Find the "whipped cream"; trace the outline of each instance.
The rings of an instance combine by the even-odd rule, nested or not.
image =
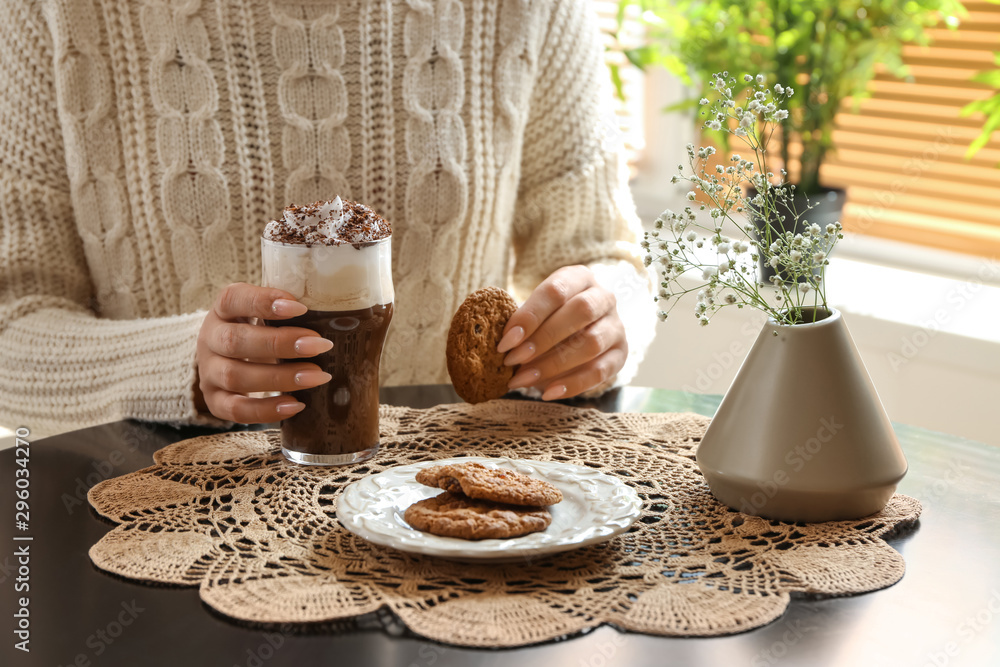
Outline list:
[[[338,198],[332,201],[319,202],[306,206],[290,206],[285,209],[281,220],[270,222],[265,228],[262,240],[262,286],[284,289],[312,310],[335,311],[358,310],[393,303],[394,297],[391,270],[391,227],[368,207]]]
[[[269,222],[264,229],[263,238],[275,242],[308,246],[319,245],[365,244],[372,243],[390,236],[392,232],[390,225],[367,206],[348,200],[342,200],[339,196],[332,200],[301,206],[289,206],[284,209],[282,219]]]

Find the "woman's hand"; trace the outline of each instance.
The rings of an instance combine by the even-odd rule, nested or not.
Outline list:
[[[584,266],[569,266],[558,269],[539,285],[510,319],[505,328],[503,337],[497,348],[499,352],[511,351],[504,360],[507,366],[521,366],[508,385],[511,389],[533,386],[543,392],[542,399],[549,400],[572,397],[603,383],[616,374],[624,366],[628,349],[624,327],[618,315],[614,294],[597,283],[591,270]]]
[[[309,358],[330,350],[334,343],[306,328],[260,326],[249,324],[250,319],[282,320],[306,314],[308,308],[284,290],[260,287],[244,283],[235,283],[223,288],[202,325],[197,342],[198,381],[196,385],[196,401],[200,410],[206,409],[218,418],[243,423],[270,423],[293,415],[305,408],[304,404],[287,395],[253,399],[245,395],[253,392],[285,392],[318,386],[330,380],[331,376],[309,362],[276,364],[277,359]]]

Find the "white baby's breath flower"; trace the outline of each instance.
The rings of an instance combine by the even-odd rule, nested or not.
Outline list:
[[[700,102],[698,103],[701,105],[707,105],[709,104],[709,100],[706,98],[701,98]]]
[[[816,252],[813,256],[814,262],[818,264],[823,262],[826,258],[826,253],[822,252]]]
[[[779,94],[779,95],[784,93],[784,90],[783,86],[779,83],[775,83],[774,88],[775,92]]]
[[[743,76],[745,82],[750,82],[753,80],[753,76],[749,74],[745,74],[744,77]]]
[[[775,119],[779,121],[784,120],[788,118],[788,110],[777,110],[775,113]]]
[[[813,236],[817,236],[821,234],[821,229],[819,225],[814,223],[810,225],[809,229],[811,233]]]
[[[768,261],[771,267],[776,269],[778,266],[780,262],[779,258],[776,256],[772,256]]]
[[[724,301],[729,305],[735,304],[737,302],[737,298],[735,294],[731,293],[727,293],[724,298]]]
[[[661,310],[662,311],[658,311],[657,315],[659,320],[662,321],[666,321],[667,317],[667,313]]]
[[[706,127],[712,130],[716,131],[720,131],[722,126],[720,122],[712,120],[706,123]]]
[[[695,200],[697,195],[695,191],[690,191],[686,194],[687,200],[691,201]]]
[[[787,87],[785,90],[787,96],[790,97],[794,94],[794,89],[791,87]]]
[[[794,262],[801,261],[802,257],[802,253],[797,249],[793,249],[789,254],[790,259]]]
[[[728,254],[731,248],[729,243],[719,243],[718,246],[718,252],[721,254]]]
[[[829,234],[834,234],[838,231],[836,225],[832,224],[830,224],[826,225],[826,233]]]
[[[692,230],[687,233],[685,237],[687,241],[692,242],[696,240],[697,236],[696,232]]]
[[[709,324],[709,320],[707,316],[703,315],[699,318],[699,322],[701,326],[706,326]]]
[[[756,82],[759,84],[764,84],[765,80],[765,78],[763,74],[758,74],[756,77]]]
[[[715,277],[718,272],[718,268],[714,267],[705,267],[702,272],[702,280],[708,281]]]
[[[752,127],[754,122],[754,118],[751,114],[746,114],[741,118],[740,123],[740,128],[748,129]]]
[[[720,262],[718,268],[718,272],[721,274],[725,274],[730,268],[730,264],[727,260],[726,262]]]

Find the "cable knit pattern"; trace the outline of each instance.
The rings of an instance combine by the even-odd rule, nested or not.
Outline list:
[[[102,52],[99,19],[96,7],[90,0],[45,5],[55,47],[53,55],[58,106],[66,148],[66,162],[78,232],[83,241],[89,267],[93,275],[101,314],[110,317],[124,317],[141,309],[142,292],[134,288],[141,282],[139,264],[148,257],[140,257],[129,225],[129,208],[122,177],[124,169],[115,113],[114,96],[107,54]],[[18,90],[15,85],[3,87],[9,94]]]
[[[275,181],[269,137],[267,133],[268,121],[263,76],[257,52],[259,48],[254,23],[251,0],[220,0],[217,5],[219,26],[231,106],[233,134],[231,142],[235,150],[239,171],[240,191],[234,193],[234,209],[242,209],[243,221],[257,221],[269,219],[278,207],[275,198]],[[260,245],[258,226],[246,223],[243,227],[243,247],[239,257],[243,261],[241,267],[247,281],[256,284],[260,282],[260,263],[247,260],[255,255]],[[337,162],[331,160],[328,169],[334,169]],[[345,136],[341,143],[349,141]]]
[[[199,14],[201,2],[192,0],[182,3],[172,3],[162,0],[145,0],[139,12],[143,39],[149,54],[149,86],[152,103],[156,112],[155,145],[162,173],[160,186],[164,218],[169,231],[176,273],[180,278],[180,310],[190,311],[206,303],[229,281],[238,263],[236,253],[240,250],[229,237],[231,219],[229,186],[221,170],[226,151],[218,119],[219,96],[214,73],[208,63],[211,56],[211,43],[204,20]]]
[[[485,180],[482,196],[487,211],[500,204],[499,215],[486,216],[486,228],[471,237],[465,249],[468,259],[460,265],[459,284],[465,293],[477,288],[474,266],[496,266],[507,258],[497,253],[507,253],[510,235],[509,216],[516,197],[520,152],[514,138],[520,135],[526,115],[522,97],[530,91],[537,47],[533,42],[546,18],[546,5],[537,2],[533,7],[522,0],[506,0],[497,8],[488,5],[487,10],[498,9],[500,13],[483,16],[486,22],[497,21],[496,42],[497,55],[495,68],[480,85],[476,95],[494,103],[482,109],[483,125],[475,129],[487,136],[494,131],[495,139],[483,146],[482,167],[491,172],[498,170],[496,177]],[[493,44],[486,42],[485,52],[492,54]]]
[[[463,8],[457,0],[409,0],[404,27],[404,46],[407,62],[403,76],[403,104],[408,116],[406,123],[406,157],[411,169],[405,191],[405,230],[401,231],[400,246],[426,247],[429,252],[396,254],[396,270],[400,283],[418,282],[416,297],[423,306],[413,313],[411,335],[416,341],[439,331],[439,323],[450,319],[456,302],[455,281],[459,260],[466,253],[460,252],[468,195],[466,168],[466,131],[460,114],[464,101],[464,73],[460,57],[464,28]],[[433,344],[432,353],[420,356],[412,371],[414,377],[433,375],[439,368],[440,345]],[[386,363],[393,367],[406,351],[393,339],[386,348]]]
[[[602,141],[611,98],[590,0],[0,0],[0,15],[10,18],[0,52],[0,155],[0,425],[28,425],[36,435],[124,417],[186,422],[202,420],[193,407],[194,351],[204,311],[224,283],[260,280],[259,233],[284,205],[342,195],[372,205],[392,223],[396,309],[382,365],[385,384],[448,382],[442,349],[451,314],[468,292],[486,285],[513,287],[520,299],[558,266],[587,262],[624,305],[631,351],[626,382],[651,335],[654,311],[637,243],[639,231],[620,148]]]
[[[361,8],[359,19],[361,66],[360,94],[363,150],[361,157],[362,190],[359,197],[387,220],[395,221],[395,205],[393,196],[396,187],[394,131],[394,107],[396,103],[392,98],[393,55],[390,51],[391,44],[392,0],[360,0]]]
[[[282,137],[282,152],[284,165],[290,172],[286,180],[284,204],[303,203],[332,198],[331,192],[350,199],[351,190],[344,174],[351,166],[351,141],[344,124],[348,114],[348,95],[344,79],[340,71],[344,61],[344,39],[342,29],[337,25],[339,13],[336,3],[332,3],[329,10],[310,20],[298,19],[290,14],[291,7],[273,6],[272,13],[275,23],[273,37],[275,59],[282,70],[278,83],[278,101],[281,114],[286,122]]]

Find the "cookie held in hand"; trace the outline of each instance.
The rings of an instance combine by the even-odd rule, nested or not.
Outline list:
[[[408,507],[404,514],[405,521],[416,529],[440,536],[474,540],[494,538],[505,539],[545,530],[551,522],[551,515],[546,509],[537,507],[518,507],[469,498],[445,492],[433,497],[422,500]]]
[[[514,373],[514,368],[503,365],[505,354],[496,350],[508,321],[517,309],[516,301],[504,290],[494,287],[486,287],[470,294],[456,312],[452,320],[447,340],[446,354],[448,371],[456,391],[468,403],[477,403],[501,397],[509,391],[507,385]]]
[[[419,471],[416,476],[416,481],[424,485],[443,489],[452,493],[461,493],[471,498],[519,506],[546,506],[561,502],[563,498],[561,491],[549,482],[506,469],[490,468],[476,462],[434,466]]]

